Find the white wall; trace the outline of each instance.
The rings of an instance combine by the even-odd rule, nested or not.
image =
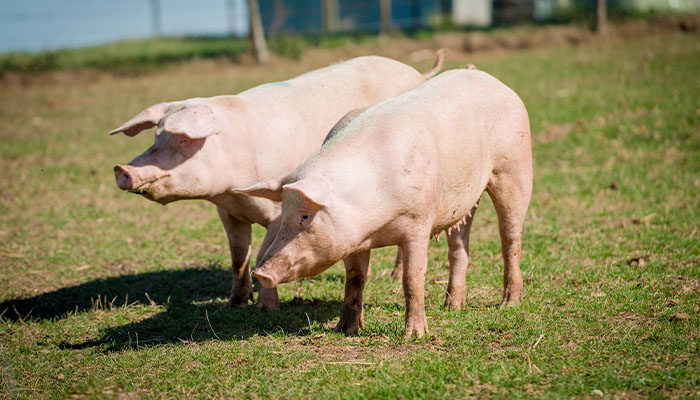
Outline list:
[[[453,18],[453,22],[458,25],[481,26],[489,26],[492,22],[492,0],[452,0]]]

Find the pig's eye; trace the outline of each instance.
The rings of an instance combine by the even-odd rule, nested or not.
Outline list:
[[[300,225],[306,220],[310,217],[307,215],[302,215],[300,223]]]

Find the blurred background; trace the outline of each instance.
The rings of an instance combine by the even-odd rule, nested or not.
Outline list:
[[[269,40],[272,51],[286,57],[299,58],[308,44],[317,44],[319,38],[392,32],[423,37],[437,30],[484,30],[515,25],[577,22],[591,25],[594,30],[609,17],[613,19],[665,14],[695,13],[700,11],[700,0],[394,0],[202,0],[194,2],[183,0],[126,0],[117,2],[108,0],[73,1],[32,0],[28,1],[7,1],[0,3],[0,55],[0,71],[38,71],[83,66],[103,67],[107,69],[123,68],[135,63],[146,65],[192,58],[234,58],[251,49],[249,43],[265,46],[260,31]],[[78,61],[62,54],[61,50],[100,46],[118,41],[128,47],[118,59],[108,51],[90,56],[83,54]],[[268,61],[267,48],[262,48],[257,51],[259,62]],[[41,56],[29,56],[25,53],[42,53]],[[260,40],[247,41],[260,35]]]

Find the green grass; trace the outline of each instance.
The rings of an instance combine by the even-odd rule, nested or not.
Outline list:
[[[112,71],[125,71],[134,72],[152,69],[184,60],[222,58],[235,59],[249,49],[246,39],[230,38],[200,37],[172,37],[141,40],[129,40],[91,47],[31,53],[14,52],[0,55],[0,73],[7,72],[28,72],[32,73],[59,70],[67,70],[83,68],[88,68]]]
[[[446,241],[431,244],[426,288],[429,335],[421,340],[403,340],[403,297],[400,285],[389,278],[394,249],[375,250],[365,298],[365,327],[352,338],[332,332],[342,302],[343,268],[337,265],[317,278],[280,286],[282,309],[260,314],[254,306],[232,310],[225,306],[230,280],[227,244],[213,206],[200,202],[182,202],[162,207],[116,189],[110,168],[144,150],[153,139],[148,133],[132,139],[104,136],[106,132],[145,107],[158,101],[228,93],[303,72],[298,65],[244,71],[207,67],[195,74],[188,67],[141,77],[48,82],[24,86],[6,83],[0,101],[0,302],[3,369],[0,378],[0,397],[38,398],[134,396],[148,398],[453,398],[476,397],[512,398],[609,397],[700,397],[700,240],[698,236],[700,201],[700,35],[673,33],[631,41],[465,57],[452,55],[448,68],[472,63],[502,79],[521,95],[530,113],[534,142],[535,178],[533,198],[525,231],[522,267],[526,282],[523,304],[501,310],[502,268],[495,213],[486,195],[472,227],[472,259],[467,277],[468,308],[459,312],[441,309],[447,273]],[[254,246],[260,246],[264,230],[254,229]]]

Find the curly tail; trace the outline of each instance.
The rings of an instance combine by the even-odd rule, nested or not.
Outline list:
[[[432,77],[438,73],[442,66],[444,55],[444,51],[446,50],[442,48],[436,51],[436,60],[434,66],[428,71],[422,74],[425,79],[431,78]]]

